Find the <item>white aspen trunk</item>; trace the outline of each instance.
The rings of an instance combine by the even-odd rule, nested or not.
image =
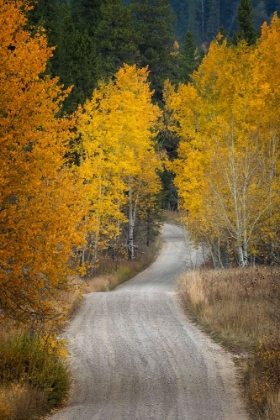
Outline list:
[[[269,221],[270,229],[273,233],[277,232],[277,227],[275,221],[273,223],[273,201],[276,199],[272,196],[274,195],[272,189],[273,183],[277,173],[277,165],[276,160],[278,156],[277,149],[278,142],[274,131],[273,130],[270,132],[269,151],[269,204],[270,208],[269,213]],[[275,253],[275,240],[274,238],[269,241],[269,251],[270,257],[273,257]]]
[[[246,266],[248,265],[248,251],[247,242],[248,241],[244,240],[243,249],[243,253],[245,267]]]
[[[236,248],[237,252],[238,264],[241,268],[245,266],[244,255],[242,246],[243,242],[242,237],[242,226],[241,219],[242,215],[240,215],[240,202],[238,184],[238,171],[239,169],[235,158],[235,154],[234,135],[233,123],[232,122],[231,131],[231,149],[230,164],[232,179],[232,195],[234,203],[234,215],[235,225],[236,237],[237,247]]]
[[[243,249],[241,245],[240,244],[237,248],[238,262],[239,267],[240,267],[244,268],[245,266],[244,254]]]
[[[243,193],[243,201],[242,205],[243,217],[243,252],[244,266],[247,266],[248,264],[248,247],[247,228],[247,207],[246,202],[248,194],[247,187],[247,179],[244,180]]]
[[[133,193],[130,180],[129,178],[129,190],[128,194],[129,200],[128,217],[129,221],[128,232],[128,247],[129,259],[132,260],[135,258],[134,249],[134,229],[135,225],[136,205],[136,203],[134,209],[133,207]]]

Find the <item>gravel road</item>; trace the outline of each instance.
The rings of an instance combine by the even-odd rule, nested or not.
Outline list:
[[[177,226],[165,224],[163,230],[163,248],[156,262],[149,268],[111,293],[93,293],[86,295],[81,309],[66,331],[71,353],[70,364],[73,375],[73,384],[69,404],[64,408],[51,416],[50,420],[246,420],[247,416],[243,410],[236,383],[236,373],[231,357],[227,353],[189,322],[182,309],[177,295],[174,290],[177,276],[187,268],[200,263],[203,254],[192,249],[185,239],[182,230]]]

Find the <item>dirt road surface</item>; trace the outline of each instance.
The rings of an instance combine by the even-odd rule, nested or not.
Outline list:
[[[177,276],[187,268],[200,263],[202,254],[193,250],[186,242],[182,230],[174,225],[165,224],[163,230],[163,248],[156,262],[149,268],[111,293],[94,293],[86,295],[81,309],[66,331],[71,353],[70,364],[73,377],[73,384],[69,404],[49,418],[52,420],[247,420],[236,385],[236,373],[230,356],[189,322],[182,309],[177,295],[174,290]]]

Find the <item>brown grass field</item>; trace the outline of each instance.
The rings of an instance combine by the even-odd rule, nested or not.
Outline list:
[[[255,268],[222,270],[198,270],[185,273],[179,280],[178,288],[187,311],[195,322],[199,324],[213,338],[235,354],[235,359],[241,369],[243,392],[251,418],[255,420],[280,420],[280,414],[280,279],[280,269],[273,267],[259,267]]]

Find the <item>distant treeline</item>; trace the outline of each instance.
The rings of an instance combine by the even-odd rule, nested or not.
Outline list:
[[[197,44],[200,45],[204,43],[209,44],[217,34],[222,25],[231,37],[237,28],[237,20],[238,6],[241,0],[169,0],[173,11],[177,18],[174,25],[178,39],[180,40],[184,39],[186,31],[191,31]],[[275,11],[280,11],[280,0],[251,0],[251,4],[253,8],[253,13],[256,29],[260,28],[264,21],[270,21],[272,16]]]
[[[70,1],[64,0],[34,0],[34,8],[29,13],[29,26],[35,30],[39,25],[45,28],[50,47],[55,45],[54,56],[49,62],[48,71],[52,76],[59,76],[61,81],[66,87],[73,85],[73,89],[64,106],[64,110],[71,112],[92,95],[93,90],[101,80],[109,80],[125,63],[131,65],[136,64],[138,68],[149,66],[151,87],[155,92],[154,99],[160,102],[164,79],[168,78],[174,82],[186,80],[184,74],[193,70],[196,65],[189,70],[184,69],[184,62],[178,54],[178,48],[174,50],[174,45],[176,38],[171,7],[167,0],[147,1],[139,0],[125,6],[121,0],[74,0]]]
[[[237,21],[239,0],[103,0],[34,0],[34,8],[29,14],[29,24],[36,27],[40,25],[45,28],[50,46],[56,46],[54,56],[50,62],[48,70],[52,77],[58,75],[66,87],[74,85],[72,92],[66,101],[64,108],[67,112],[72,111],[89,97],[99,81],[110,79],[123,64],[137,64],[138,68],[149,65],[151,86],[155,91],[155,100],[160,100],[164,80],[168,78],[175,83],[188,81],[188,75],[199,65],[201,54],[196,50],[196,58],[193,57],[193,44],[205,50],[221,29],[231,37],[238,28]],[[274,11],[280,11],[280,0],[251,0],[255,28],[259,30],[264,21],[270,21]],[[192,57],[184,57],[186,50],[191,51]],[[179,42],[180,50],[176,49]],[[187,40],[187,46],[183,45]]]

